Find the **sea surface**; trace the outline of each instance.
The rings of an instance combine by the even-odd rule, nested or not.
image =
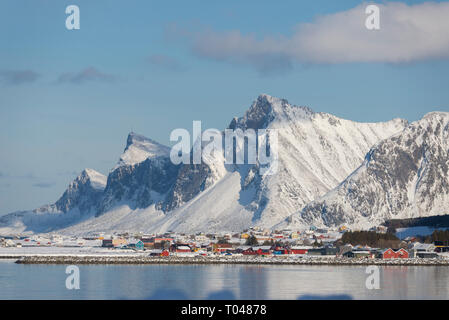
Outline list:
[[[287,266],[265,265],[261,266],[247,265],[79,265],[80,289],[66,289],[67,274],[65,265],[29,265],[15,264],[13,260],[0,260],[0,299],[449,299],[449,266],[379,266],[379,289],[368,289],[366,285],[367,279],[371,274],[366,274],[366,266]]]

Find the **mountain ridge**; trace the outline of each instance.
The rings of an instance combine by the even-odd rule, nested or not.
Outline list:
[[[297,218],[303,222],[329,226],[340,224],[357,225],[361,227],[380,223],[386,220],[420,217],[449,213],[447,207],[449,203],[449,112],[430,112],[421,119],[412,123],[401,132],[381,141],[370,150],[361,166],[356,170],[334,189],[317,201],[312,202],[302,209]]]
[[[261,93],[241,117],[234,117],[229,123],[228,128],[277,130],[279,154],[279,172],[273,176],[261,175],[259,162],[255,164],[233,165],[225,164],[223,154],[206,157],[204,162],[198,165],[190,164],[173,165],[169,158],[169,148],[155,141],[133,132],[128,135],[125,149],[117,164],[108,175],[107,182],[100,200],[89,212],[89,217],[77,223],[72,223],[57,230],[67,233],[83,233],[112,230],[136,230],[148,232],[163,232],[167,231],[194,232],[238,231],[251,226],[267,228],[293,226],[304,227],[310,224],[319,224],[319,216],[315,213],[305,219],[298,213],[332,192],[355,174],[370,156],[372,150],[384,141],[400,135],[411,126],[406,120],[397,118],[386,122],[357,122],[340,118],[328,113],[314,111],[308,107],[292,105],[286,100]],[[442,112],[430,112],[420,120],[425,121],[446,113]]]

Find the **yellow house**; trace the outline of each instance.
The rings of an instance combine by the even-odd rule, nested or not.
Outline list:
[[[115,238],[117,239],[112,239],[112,244],[114,247],[123,245],[127,245],[127,240],[123,238]]]

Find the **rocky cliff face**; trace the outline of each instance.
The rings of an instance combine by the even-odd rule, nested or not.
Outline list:
[[[186,164],[174,165],[170,159],[170,149],[150,139],[131,132],[127,140],[127,144],[118,164],[109,175],[104,195],[98,207],[97,217],[118,205],[125,203],[134,209],[139,208],[146,208],[153,205],[159,210],[167,212],[177,208],[194,197],[210,185],[213,181],[213,173],[207,163],[195,165]]]
[[[240,230],[253,224],[269,228],[281,222],[310,202],[317,199],[336,186],[361,164],[365,155],[375,143],[404,129],[407,125],[407,121],[398,119],[382,123],[359,123],[342,119],[326,113],[317,113],[306,107],[290,105],[285,99],[279,99],[266,95],[261,95],[241,118],[234,118],[229,125],[229,129],[272,129],[277,131],[278,139],[279,166],[276,175],[260,175],[260,165],[223,165],[223,159],[218,158],[207,163],[207,168],[225,168],[225,173],[217,169],[221,174],[204,188],[204,181],[211,177],[210,172],[186,170],[185,179],[176,180],[182,182],[176,192],[177,199],[184,199],[189,201],[181,201],[167,213],[166,217],[150,228],[155,231],[178,230],[188,232],[198,230]],[[192,185],[201,186],[184,198],[190,181],[198,181]]]
[[[81,173],[68,187],[61,197],[54,204],[41,207],[35,210],[35,212],[59,212],[66,213],[74,209],[79,209],[80,212],[88,213],[92,211],[96,211],[99,202],[102,198],[107,179],[104,175],[91,169],[84,169]]]
[[[17,212],[6,215],[0,218],[0,233],[5,234],[12,234],[18,232],[28,232],[37,233],[48,232],[61,229],[81,222],[92,217],[97,211],[98,205],[103,197],[104,190],[106,186],[106,176],[91,169],[85,169],[81,173],[75,180],[71,182],[66,190],[63,194],[54,204],[46,205],[34,210]]]
[[[202,164],[181,165],[176,178],[169,193],[166,198],[162,207],[163,211],[170,211],[179,207],[193,198],[208,187],[213,182],[209,182],[211,175],[211,170],[207,164],[202,163]]]
[[[142,162],[132,165],[121,165],[109,174],[106,188],[98,208],[97,215],[103,214],[117,205],[121,203],[126,203],[132,208],[145,208],[153,204],[160,208],[162,208],[166,196],[171,189],[177,178],[179,167],[172,164],[169,157],[159,156],[158,157],[148,158]]]
[[[449,212],[449,113],[439,112],[434,112],[426,115],[420,120],[412,123],[403,131],[379,143],[368,152],[362,165],[336,188],[320,199],[307,205],[296,218],[305,223],[321,224],[331,226],[345,224],[360,227],[375,225],[387,219],[398,218],[406,218],[445,214]]]
[[[404,129],[407,124],[406,120],[398,119],[381,123],[360,123],[339,118],[328,113],[317,113],[307,107],[296,106],[289,104],[286,100],[276,98],[266,95],[260,95],[243,117],[233,120],[230,127],[251,128],[257,129],[265,128],[276,130],[278,134],[279,167],[276,175],[261,176],[253,173],[257,168],[248,171],[248,175],[244,177],[242,187],[247,189],[252,187],[255,191],[254,200],[249,204],[255,214],[253,220],[263,226],[268,227],[274,225],[308,203],[318,198],[336,186],[360,165],[366,152],[376,143]]]

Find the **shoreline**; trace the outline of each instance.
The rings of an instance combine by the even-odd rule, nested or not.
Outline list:
[[[418,258],[402,259],[390,259],[386,260],[378,259],[355,258],[315,257],[235,257],[231,258],[215,257],[158,257],[136,256],[73,256],[69,255],[61,256],[34,256],[10,257],[2,256],[1,259],[17,259],[16,264],[67,264],[74,265],[78,264],[89,265],[108,265],[112,264],[119,265],[167,264],[182,265],[216,265],[220,264],[263,265],[365,265],[396,266],[449,266],[449,259],[422,259]]]

